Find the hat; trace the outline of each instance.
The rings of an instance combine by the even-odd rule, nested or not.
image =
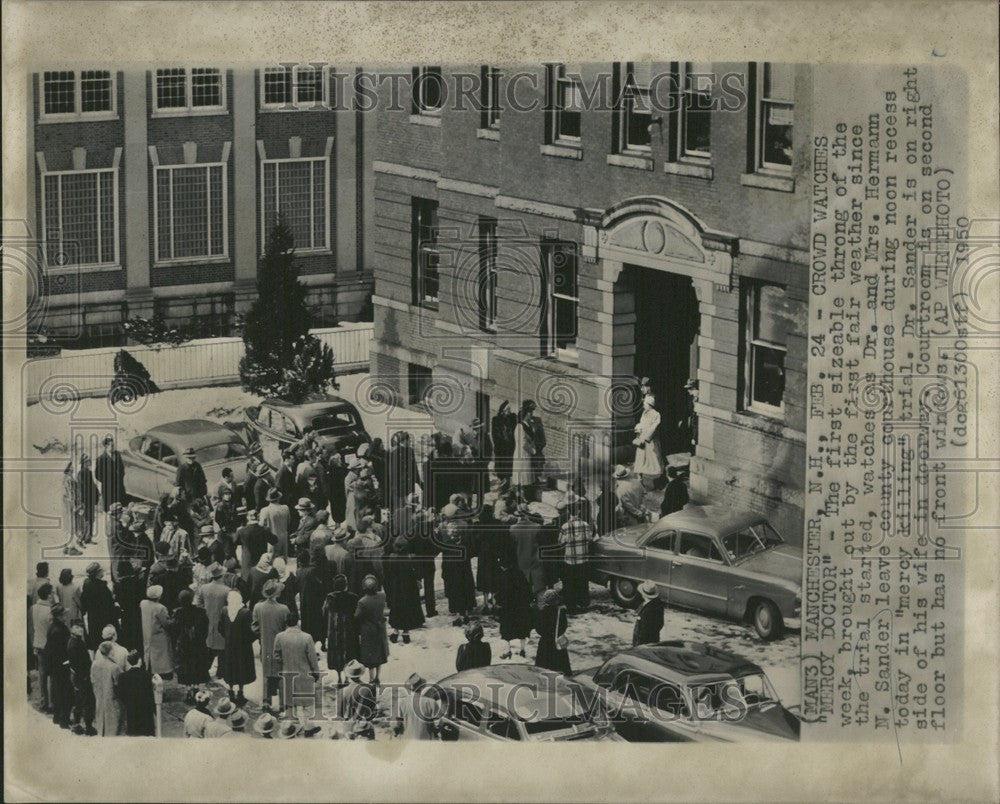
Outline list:
[[[191,456],[195,454],[195,450],[191,447],[187,447],[183,452],[183,456]]]
[[[265,598],[274,598],[281,594],[284,585],[274,579],[270,579],[263,585],[262,593]]]
[[[280,739],[292,739],[302,732],[303,727],[297,720],[283,720],[278,727],[277,736]]]
[[[110,624],[105,626],[102,630],[101,636],[103,640],[112,640],[116,639],[117,635],[116,627]]]
[[[61,603],[56,603],[51,606],[50,612],[53,619],[57,619],[61,617],[65,612],[65,608]]]
[[[344,668],[344,673],[347,677],[347,678],[356,680],[361,678],[366,668],[357,659],[352,659]]]
[[[260,735],[268,735],[272,733],[277,725],[277,720],[272,714],[265,712],[254,722],[253,731]]]
[[[629,475],[629,469],[625,465],[620,464],[616,465],[613,473],[613,477],[617,479],[623,479]]]
[[[148,599],[154,600],[158,600],[162,597],[163,591],[163,587],[160,585],[153,585],[147,588],[146,595]]]
[[[333,580],[333,591],[345,591],[348,587],[348,581],[347,576],[341,573],[336,576]]]
[[[339,542],[347,540],[355,532],[353,527],[345,522],[332,534],[335,541]]]
[[[211,692],[208,690],[201,689],[196,692],[195,691],[194,700],[196,704],[207,704],[211,699]]]
[[[228,721],[231,728],[235,731],[242,731],[244,728],[248,720],[248,715],[243,709],[236,709],[228,716]]]
[[[277,488],[271,488],[267,493],[266,497],[267,501],[272,502],[276,502],[281,499],[281,495]]]
[[[298,510],[310,511],[314,509],[314,505],[310,499],[306,497],[301,497],[295,507]]]
[[[146,524],[144,520],[140,519],[135,519],[128,528],[132,532],[138,533],[145,532],[146,528]]]
[[[419,673],[413,672],[406,680],[404,685],[406,689],[413,691],[417,690],[424,686],[427,682]]]
[[[236,710],[235,704],[229,699],[224,697],[219,700],[213,711],[214,715],[221,718],[226,718]]]
[[[214,534],[214,527],[210,524],[202,524],[199,529],[199,534],[207,535]]]
[[[96,562],[91,562],[86,568],[86,574],[90,576],[95,576],[101,573],[102,571],[100,564]]]
[[[213,580],[221,578],[224,574],[224,570],[222,566],[217,563],[213,562],[209,567],[210,575]]]
[[[468,641],[473,641],[477,639],[482,639],[484,634],[483,628],[481,624],[477,622],[468,625],[465,629],[465,636]]]
[[[657,598],[659,593],[657,585],[653,582],[648,580],[641,583],[638,587],[638,591],[643,598],[647,600],[651,600]]]

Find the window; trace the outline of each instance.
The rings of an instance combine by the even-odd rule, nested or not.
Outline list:
[[[413,278],[413,303],[419,305],[436,309],[439,301],[439,253],[437,243],[438,229],[437,202],[415,197],[412,202]]]
[[[114,75],[108,70],[91,70],[87,71],[56,71],[44,72],[42,78],[43,97],[42,102],[42,117],[70,117],[114,114],[116,105]]]
[[[482,111],[481,128],[488,129],[495,129],[499,128],[501,114],[500,97],[500,83],[501,73],[498,67],[483,65],[481,69],[481,105]]]
[[[757,72],[757,121],[756,138],[757,168],[774,169],[785,171],[790,170],[792,162],[792,136],[794,109],[793,98],[794,73],[791,66],[763,63]]]
[[[408,388],[409,404],[412,405],[422,404],[428,389],[433,382],[432,369],[416,364],[408,363]]]
[[[454,716],[457,721],[462,722],[474,729],[478,729],[483,720],[484,714],[484,708],[482,704],[469,700],[458,698],[456,703]]]
[[[166,444],[161,444],[160,460],[165,463],[176,468],[178,465],[178,457],[172,448]]]
[[[549,65],[550,127],[547,134],[549,142],[568,141],[575,143],[581,140],[582,86],[578,69],[565,64]]]
[[[624,66],[618,118],[619,122],[618,142],[620,151],[650,151],[651,141],[652,109],[650,93],[651,73],[651,65],[627,62]]]
[[[156,194],[154,199],[155,221],[156,258],[158,262],[228,256],[226,164],[216,164],[155,167]]]
[[[221,69],[204,67],[196,68],[173,67],[156,70],[156,112],[170,112],[215,111],[224,109],[224,84]]]
[[[653,692],[653,705],[661,712],[666,713],[673,717],[691,717],[683,693],[678,686],[665,682],[659,682]]]
[[[495,713],[491,713],[487,722],[487,731],[504,739],[513,740],[521,740],[520,731],[516,722],[505,716]]]
[[[268,233],[281,216],[292,232],[294,246],[299,251],[328,249],[328,227],[327,192],[329,166],[327,157],[263,160],[261,173],[262,189],[262,232]]]
[[[116,169],[44,173],[42,178],[44,195],[43,218],[46,263],[49,267],[106,265],[110,266],[118,264],[118,173]]]
[[[325,68],[321,65],[285,65],[264,68],[261,81],[261,108],[293,110],[321,105],[326,105],[328,88],[325,79]]]
[[[685,62],[681,66],[681,77],[682,85],[679,132],[679,158],[707,159],[710,155],[711,129],[711,108],[714,77],[710,63]]]
[[[687,557],[722,563],[723,559],[712,538],[701,534],[681,533],[679,553]]]
[[[660,550],[666,552],[674,552],[676,532],[671,530],[653,536],[646,544],[646,548]]]
[[[575,361],[577,354],[577,321],[578,301],[576,244],[561,241],[543,240],[542,249],[543,277],[547,291],[543,302],[542,335],[542,354]]]
[[[443,103],[443,80],[440,66],[420,66],[412,69],[411,103],[413,114],[438,114]]]
[[[479,324],[481,329],[493,331],[496,327],[497,313],[497,284],[498,280],[497,261],[497,222],[494,218],[480,217],[479,222]]]
[[[783,411],[783,397],[785,386],[785,360],[787,336],[787,318],[784,309],[784,290],[780,286],[758,282],[748,282],[744,297],[745,331],[744,405],[749,408],[768,415],[781,415]]]

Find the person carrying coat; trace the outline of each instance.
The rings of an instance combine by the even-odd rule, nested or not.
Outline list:
[[[323,605],[323,612],[327,627],[326,639],[328,668],[337,672],[338,687],[342,684],[341,674],[348,663],[358,658],[360,649],[358,630],[355,619],[359,598],[348,590],[348,580],[345,574],[337,574],[333,581],[333,591],[328,594]]]
[[[565,607],[560,603],[559,594],[556,590],[548,589],[541,594],[536,629],[539,635],[539,643],[534,666],[557,671],[570,676],[571,670],[565,633],[569,624]]]
[[[286,628],[291,615],[287,606],[277,600],[282,588],[280,582],[271,578],[263,587],[263,600],[254,605],[252,613],[252,627],[254,635],[260,642],[260,654],[263,679],[265,687],[263,693],[265,705],[270,706],[274,695],[280,692],[280,679],[275,668],[274,657],[274,645],[276,637]]]
[[[141,619],[143,638],[143,654],[144,663],[149,672],[157,674],[166,679],[171,678],[175,669],[175,662],[172,643],[169,636],[170,626],[170,618],[168,610],[161,601],[163,593],[162,587],[155,585],[146,590],[147,599],[140,602]]]
[[[230,689],[230,696],[236,704],[242,706],[247,702],[244,692],[245,685],[253,683],[256,679],[256,672],[253,651],[254,638],[251,615],[244,603],[242,595],[238,590],[233,589],[228,592],[226,605],[221,614],[221,630],[226,644],[220,660],[220,677],[225,680]]]
[[[91,667],[91,680],[95,701],[95,719],[94,726],[98,736],[118,736],[124,732],[123,716],[118,697],[117,684],[124,669],[111,657],[113,642],[105,641],[100,643]]]
[[[660,642],[660,636],[664,623],[665,606],[659,596],[658,588],[654,582],[646,580],[637,587],[643,601],[638,610],[633,632],[632,645],[653,644]]]
[[[141,665],[141,654],[134,649],[128,656],[128,669],[118,678],[118,694],[122,704],[125,723],[125,734],[131,736],[155,736],[155,704],[152,678],[149,669]]]
[[[315,644],[310,635],[302,631],[297,617],[290,613],[287,627],[274,639],[273,670],[282,680],[280,691],[281,709],[297,709],[296,701],[314,700],[315,688],[321,673],[317,657]]]
[[[208,619],[204,609],[193,605],[194,593],[188,588],[178,594],[178,605],[173,611],[171,629],[173,633],[177,676],[177,682],[187,688],[186,703],[193,703],[195,690],[198,686],[209,682],[209,668],[212,660],[206,644],[208,629]]]

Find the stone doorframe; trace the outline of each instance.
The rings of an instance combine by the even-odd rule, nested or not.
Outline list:
[[[716,293],[730,293],[734,287],[733,262],[738,253],[738,237],[711,230],[689,212],[665,197],[645,196],[625,200],[605,210],[583,209],[578,214],[584,232],[580,254],[583,262],[598,266],[596,271],[580,270],[580,294],[588,293],[596,304],[581,305],[581,315],[590,318],[586,327],[581,326],[578,344],[581,368],[606,379],[609,385],[617,378],[633,376],[635,348],[634,329],[636,321],[633,293],[622,292],[616,284],[626,263],[690,277],[696,293],[701,318],[712,313]]]

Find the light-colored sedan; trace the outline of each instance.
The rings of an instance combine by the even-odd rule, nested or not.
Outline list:
[[[171,491],[179,465],[184,461],[183,454],[186,449],[193,448],[197,459],[204,469],[209,493],[213,492],[221,481],[222,470],[227,467],[232,469],[236,483],[242,483],[245,477],[248,454],[246,444],[236,432],[214,422],[206,420],[190,419],[158,425],[145,433],[130,440],[128,449],[122,451],[125,468],[125,492],[132,497],[158,502],[162,495]]]
[[[799,627],[803,557],[801,549],[787,544],[763,516],[718,505],[688,506],[651,524],[645,523],[622,528],[600,538],[593,551],[592,578],[599,583],[609,584],[613,598],[624,607],[634,607],[639,601],[638,584],[646,579],[656,583],[661,597],[668,605],[682,607],[733,620],[750,622],[763,640],[778,639],[786,627]]]

